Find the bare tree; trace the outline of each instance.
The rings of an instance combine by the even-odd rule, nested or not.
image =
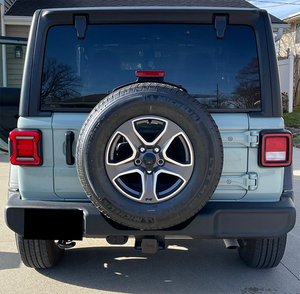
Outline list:
[[[80,95],[80,93],[78,90],[81,85],[80,78],[76,74],[71,66],[67,64],[62,63],[58,63],[56,59],[48,58],[45,61],[43,73],[42,78],[42,94],[41,92],[42,105],[46,105],[49,101],[53,102],[58,101],[62,101],[74,98]]]
[[[258,62],[257,58],[253,58],[249,64],[240,70],[236,78],[238,83],[235,87],[235,89],[230,98],[227,98],[227,102],[228,106],[225,108],[232,108],[232,107],[240,109],[250,108],[254,108],[260,101],[260,86],[259,77]]]

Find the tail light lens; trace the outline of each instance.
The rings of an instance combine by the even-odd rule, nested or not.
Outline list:
[[[41,151],[41,132],[37,130],[20,130],[16,129],[11,132],[9,137],[10,141],[10,160],[12,164],[17,165],[33,165],[37,166],[42,164]]]
[[[281,167],[290,165],[292,161],[292,136],[290,132],[284,130],[277,133],[272,132],[263,132],[261,135],[261,148],[260,165],[263,166]]]

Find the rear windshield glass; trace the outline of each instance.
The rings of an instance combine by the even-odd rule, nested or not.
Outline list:
[[[209,109],[245,109],[260,110],[260,93],[259,70],[255,36],[253,29],[247,26],[240,26],[228,25],[223,39],[218,39],[213,25],[178,24],[124,24],[122,25],[89,25],[84,39],[78,39],[76,30],[74,26],[56,26],[49,29],[44,62],[41,95],[41,106],[42,110],[85,108],[93,107],[115,88],[136,81],[135,72],[139,70],[161,70],[165,72],[165,82],[183,86],[192,96]]]

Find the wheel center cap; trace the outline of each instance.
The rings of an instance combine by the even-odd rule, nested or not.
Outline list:
[[[152,168],[156,161],[156,159],[155,155],[151,153],[148,153],[144,155],[143,160],[144,163],[148,171],[148,167],[151,167]]]

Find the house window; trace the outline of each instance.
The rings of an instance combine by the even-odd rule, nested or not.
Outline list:
[[[300,24],[298,24],[296,28],[295,40],[295,44],[300,44]]]

